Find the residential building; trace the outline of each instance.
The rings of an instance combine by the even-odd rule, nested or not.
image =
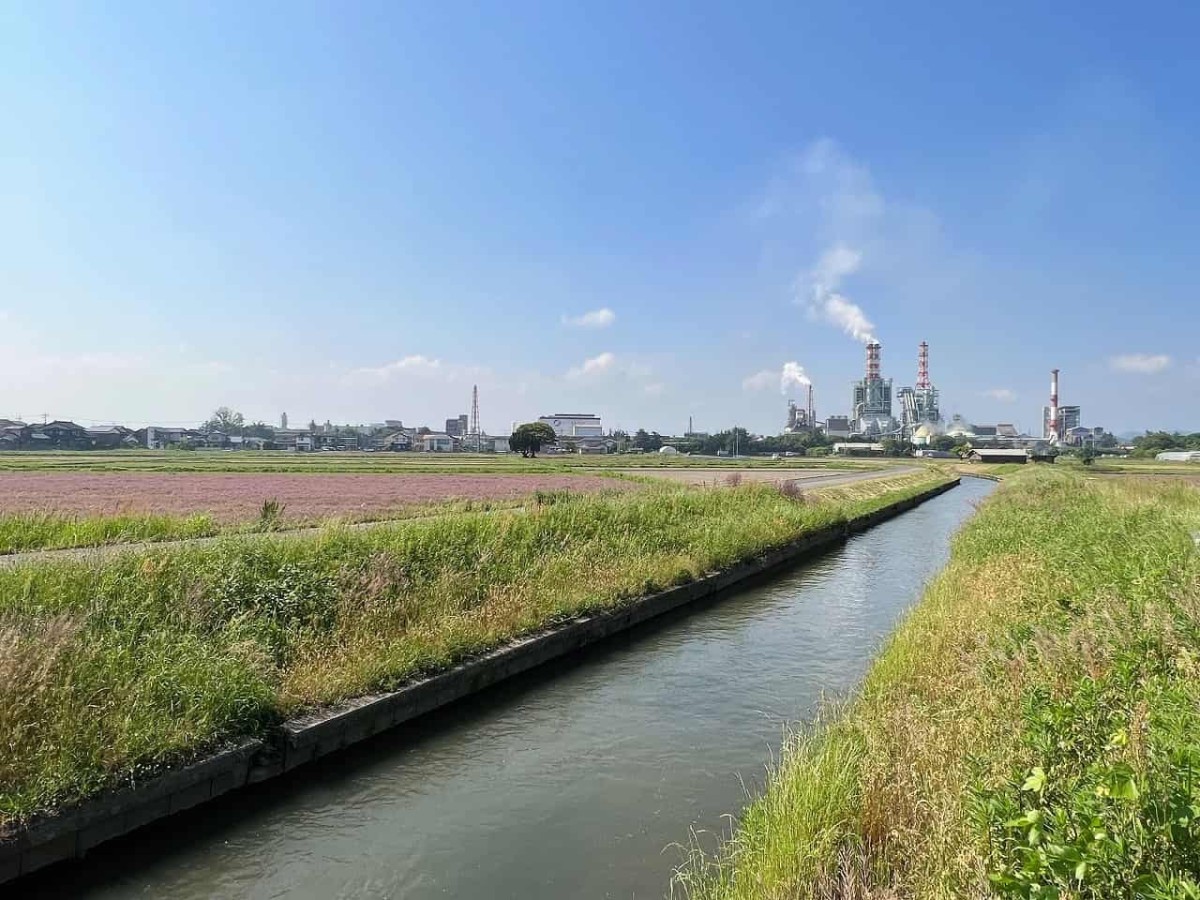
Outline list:
[[[424,452],[453,452],[455,449],[455,438],[448,434],[442,433],[430,433],[425,435],[421,439],[421,447]]]
[[[92,446],[86,431],[83,427],[73,422],[61,420],[57,420],[36,427],[37,432],[44,435],[48,438],[49,446],[55,449],[88,449]]]
[[[87,428],[86,433],[93,449],[115,449],[126,447],[138,446],[138,441],[131,429],[120,425],[112,425]]]

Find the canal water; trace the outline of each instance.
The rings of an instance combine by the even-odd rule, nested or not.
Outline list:
[[[551,665],[286,777],[175,818],[92,852],[87,859],[10,886],[22,896],[105,898],[312,898],[662,898],[692,829],[722,832],[761,780],[786,726],[809,719],[825,697],[843,695],[861,678],[874,652],[947,558],[950,537],[994,484],[968,477],[960,487],[785,573],[618,637],[568,662]]]

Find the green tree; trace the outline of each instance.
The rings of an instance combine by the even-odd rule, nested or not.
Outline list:
[[[210,418],[202,424],[201,430],[207,432],[218,431],[227,434],[239,433],[244,426],[244,418],[241,413],[233,410],[226,406],[221,406],[216,409]]]
[[[885,455],[896,457],[906,456],[911,455],[912,447],[910,443],[892,438],[884,438],[881,442]]]
[[[275,429],[259,420],[245,427],[244,432],[245,436],[259,438],[266,440],[272,440],[275,436]]]
[[[509,439],[509,447],[514,452],[519,452],[526,458],[535,457],[544,446],[554,444],[556,440],[556,435],[552,427],[542,422],[530,422],[518,426]]]

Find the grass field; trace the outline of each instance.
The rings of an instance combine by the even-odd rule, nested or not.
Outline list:
[[[515,454],[332,452],[297,453],[282,451],[170,451],[124,450],[103,452],[0,452],[0,472],[106,471],[111,472],[253,472],[305,473],[316,472],[379,473],[554,473],[615,468],[683,468],[694,466],[854,469],[878,465],[875,461],[796,457],[773,460],[766,458],[728,458],[647,454],[577,455],[543,455],[529,460]]]
[[[527,510],[471,513],[357,529],[331,528],[311,537],[245,536],[131,552],[100,561],[69,560],[0,569],[0,830],[118,783],[129,783],[247,736],[264,734],[282,719],[307,708],[398,685],[422,673],[433,672],[526,633],[730,566],[809,531],[906,497],[945,479],[923,471],[824,491],[816,498],[765,485],[705,490],[663,484],[617,495],[548,494]]]
[[[1167,898],[1200,896],[1200,553],[1200,491],[1179,481],[1093,477],[1048,467],[1030,467],[1012,476],[983,506],[954,542],[951,561],[879,656],[859,694],[787,742],[762,794],[750,803],[731,838],[715,857],[696,851],[676,886],[692,898],[956,898],[960,897]]]
[[[240,531],[277,530],[342,522],[367,522],[516,506],[539,491],[620,491],[645,481],[645,476],[678,477],[691,482],[724,483],[730,476],[776,480],[787,476],[886,470],[879,465],[794,464],[798,461],[757,461],[621,456],[591,465],[592,457],[559,458],[547,463],[502,456],[361,453],[303,454],[120,451],[104,454],[0,454],[0,555],[32,550],[76,548],[145,541],[165,541]],[[178,468],[179,460],[193,467],[190,472]]]

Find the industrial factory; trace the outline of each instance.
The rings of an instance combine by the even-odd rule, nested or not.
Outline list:
[[[942,420],[938,389],[932,384],[929,374],[929,345],[923,341],[919,347],[915,386],[905,386],[894,392],[893,379],[882,377],[881,344],[874,340],[866,345],[866,376],[852,384],[851,416],[829,416],[823,426],[828,437],[839,438],[858,437],[874,440],[885,436],[912,441],[925,425],[928,433],[937,433]],[[801,409],[791,400],[788,405],[788,422],[785,433],[818,427],[813,406],[813,388],[809,384],[807,408]],[[894,416],[894,396],[899,402],[900,419]]]
[[[918,447],[926,447],[943,437],[953,438],[957,442],[1021,448],[1095,445],[1111,438],[1104,429],[1083,427],[1080,407],[1059,405],[1059,369],[1052,370],[1050,404],[1043,408],[1040,435],[1023,434],[1014,424],[976,425],[957,415],[945,421],[940,406],[939,391],[930,378],[928,342],[921,341],[918,350],[915,384],[894,389],[893,379],[882,376],[881,343],[873,340],[866,344],[866,375],[852,384],[850,416],[828,416],[823,423],[816,420],[812,384],[807,384],[807,403],[803,407],[789,399],[785,434],[822,430],[827,438],[859,443],[855,446],[877,446],[885,438],[906,442]]]

